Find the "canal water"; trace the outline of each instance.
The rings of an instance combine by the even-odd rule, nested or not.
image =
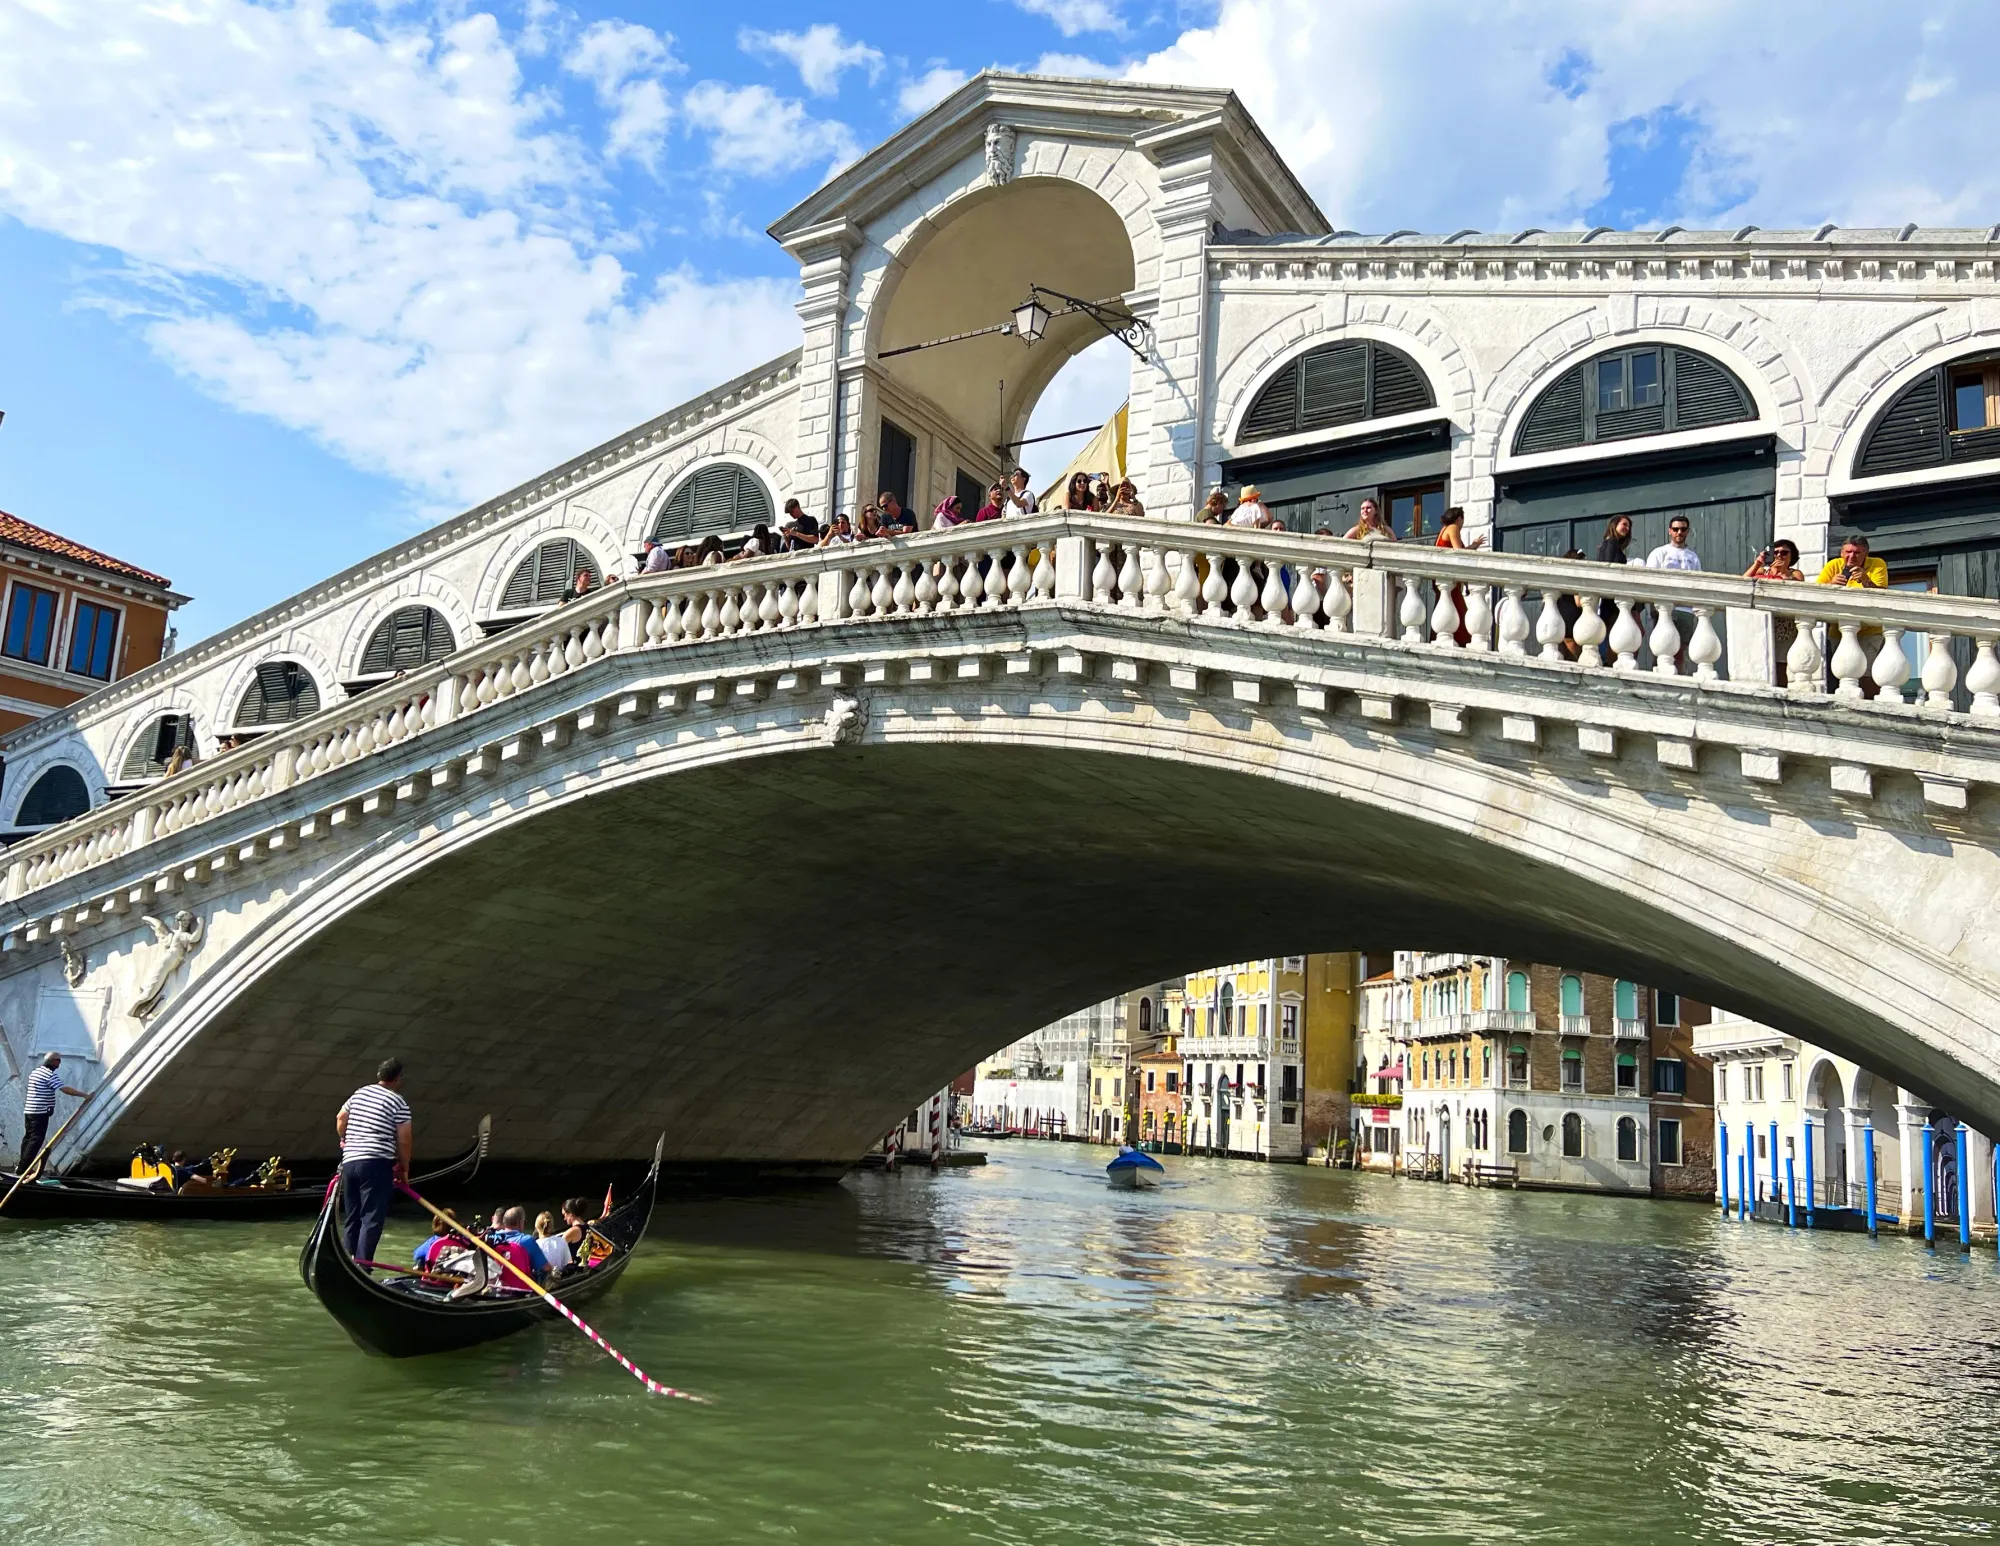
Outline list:
[[[643,1255],[593,1318],[649,1372],[712,1397],[701,1407],[651,1397],[572,1331],[554,1325],[469,1353],[397,1363],[362,1356],[301,1288],[294,1262],[302,1225],[0,1225],[0,1528],[11,1543],[269,1543],[952,1542],[1814,1542],[1993,1538],[2000,1533],[2000,1270],[1991,1254],[1727,1223],[1706,1207],[1449,1188],[1313,1169],[1170,1159],[1171,1185],[1147,1194],[1109,1192],[1099,1149],[1001,1142],[986,1169],[860,1176],[819,1192],[662,1205]]]

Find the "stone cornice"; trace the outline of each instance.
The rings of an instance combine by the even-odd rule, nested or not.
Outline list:
[[[14,756],[29,747],[97,721],[164,686],[198,672],[262,636],[306,618],[356,592],[390,580],[410,563],[437,555],[515,515],[612,474],[636,457],[680,437],[698,434],[712,417],[786,386],[796,379],[801,350],[795,348],[396,546],[371,556],[321,582],[0,739],[0,754]]]

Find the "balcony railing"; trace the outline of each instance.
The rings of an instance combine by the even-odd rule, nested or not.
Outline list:
[[[1497,1010],[1489,1009],[1474,1012],[1470,1017],[1473,1032],[1501,1033],[1535,1033],[1538,1029],[1537,1019],[1532,1011]]]
[[[1591,1017],[1587,1014],[1563,1014],[1560,1018],[1560,1034],[1567,1036],[1575,1036],[1584,1037],[1592,1034],[1592,1026]]]
[[[1623,1040],[1645,1040],[1649,1034],[1646,1019],[1619,1016],[1615,1018],[1613,1024],[1613,1038]]]

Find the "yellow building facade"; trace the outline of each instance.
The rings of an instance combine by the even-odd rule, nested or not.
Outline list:
[[[1192,1151],[1276,1160],[1301,1160],[1339,1140],[1349,1128],[1347,1093],[1353,1076],[1356,957],[1349,953],[1259,959],[1209,968],[1187,976],[1177,1044],[1182,1063],[1185,1145]]]

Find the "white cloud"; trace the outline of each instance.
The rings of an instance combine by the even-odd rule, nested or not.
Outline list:
[[[1019,9],[1050,20],[1065,37],[1074,37],[1086,32],[1103,32],[1119,35],[1125,34],[1126,25],[1114,0],[1013,0]]]
[[[1215,20],[1133,67],[1143,79],[1232,84],[1336,225],[1375,230],[1575,224],[1610,190],[1615,144],[1636,142],[1638,123],[1673,123],[1686,131],[1685,157],[1648,218],[1710,223],[1813,224],[1987,223],[2000,203],[2000,168],[1984,150],[2000,132],[2000,97],[1951,82],[1957,61],[2000,56],[2000,7],[1961,7],[1928,22],[1912,8],[1842,7],[1837,21],[1822,8],[1792,3],[1747,8],[1717,0],[1612,8],[1590,0],[1526,0],[1501,8],[1419,0],[1388,8],[1362,0],[1224,0]]]
[[[563,60],[565,70],[593,83],[598,101],[612,114],[606,131],[605,154],[612,159],[629,158],[655,168],[672,115],[660,77],[683,68],[671,51],[671,39],[643,26],[613,20],[595,22],[585,30]],[[538,14],[530,25],[538,25],[543,18]]]
[[[864,68],[871,83],[879,79],[885,62],[881,51],[860,41],[845,39],[837,25],[819,22],[800,32],[769,32],[746,28],[738,33],[739,46],[749,53],[782,57],[795,65],[807,90],[818,96],[836,93],[842,73],[851,68]]]
[[[769,176],[791,171],[823,161],[835,165],[854,159],[858,149],[848,128],[838,122],[813,119],[798,100],[783,98],[761,84],[735,87],[716,81],[702,81],[688,91],[681,105],[688,124],[711,134],[711,162],[720,170]]]
[[[970,78],[968,72],[946,65],[938,64],[904,83],[898,91],[898,103],[903,115],[914,117],[935,105]]]
[[[1027,71],[1032,74],[1090,78],[1113,78],[1123,73],[1123,67],[1106,64],[1080,54],[1057,52],[1050,52],[1042,55]]]
[[[792,286],[772,280],[635,276],[616,255],[630,242],[594,205],[603,172],[584,143],[554,120],[553,98],[528,88],[495,21],[459,10],[374,12],[372,26],[340,26],[318,5],[181,0],[174,6],[94,0],[44,0],[35,10],[0,6],[0,211],[37,229],[124,256],[110,296],[163,357],[229,403],[303,430],[357,466],[386,473],[436,501],[488,495],[797,342]],[[627,81],[604,52],[603,77]]]

